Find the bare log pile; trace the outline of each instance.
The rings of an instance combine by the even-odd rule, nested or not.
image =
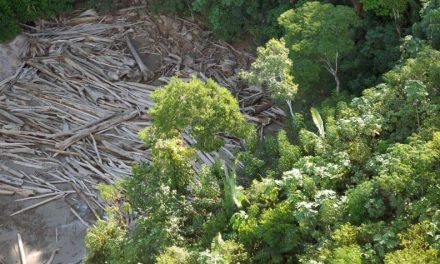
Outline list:
[[[282,118],[284,114],[282,110],[273,106],[258,87],[241,87],[237,75],[239,68],[245,68],[252,58],[243,51],[239,51],[226,43],[212,40],[210,34],[189,21],[152,16],[142,6],[119,11],[116,15],[100,17],[94,12],[88,11],[68,20],[53,22],[45,21],[32,28],[33,32],[28,34],[29,44],[25,52],[26,59],[15,75],[0,83],[0,195],[18,194],[25,197],[46,198],[33,207],[67,196],[71,193],[76,193],[84,200],[95,216],[104,205],[97,194],[97,183],[102,182],[112,184],[121,177],[130,175],[132,162],[150,162],[149,152],[137,135],[138,131],[151,123],[147,111],[153,104],[149,96],[152,91],[168,82],[173,75],[188,79],[193,75],[203,79],[212,78],[229,89],[237,96],[245,116],[261,128]],[[217,155],[232,159],[236,141],[226,139],[228,144],[217,153],[198,153],[198,161],[193,165],[198,169],[202,163],[213,163]],[[152,67],[148,62],[148,56],[160,57],[159,66]],[[58,183],[69,183],[72,187],[71,191],[57,189]],[[183,135],[188,144],[195,144],[189,135]],[[19,210],[14,215],[33,208]]]

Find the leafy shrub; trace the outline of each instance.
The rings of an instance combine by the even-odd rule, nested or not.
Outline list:
[[[278,163],[279,170],[282,172],[290,170],[293,166],[294,163],[299,159],[300,155],[300,151],[299,147],[296,146],[291,144],[288,139],[286,132],[282,129],[278,134],[278,140],[280,157]]]
[[[347,198],[347,211],[349,215],[349,219],[355,224],[359,224],[363,222],[367,219],[373,219],[380,218],[384,214],[386,209],[384,204],[381,199],[377,199],[376,195],[377,191],[375,183],[370,181],[367,181],[348,191]]]
[[[333,251],[333,255],[329,262],[331,264],[360,264],[362,263],[361,250],[359,246],[357,245],[349,245],[351,246],[346,246],[337,248]]]
[[[258,179],[264,176],[265,176],[264,171],[264,165],[265,165],[264,161],[260,159],[248,151],[244,152],[240,152],[237,156],[237,158],[243,165],[243,167],[238,171],[239,175],[246,179],[250,180],[254,179]]]
[[[248,260],[248,255],[245,250],[243,245],[235,241],[231,240],[223,240],[220,232],[213,240],[211,247],[211,251],[216,253],[222,256],[226,263],[246,263]]]
[[[4,41],[10,39],[20,32],[20,29],[17,24],[14,18],[14,13],[10,5],[8,0],[2,0],[0,3],[0,41]]]
[[[93,228],[89,229],[85,238],[85,242],[87,251],[87,256],[86,263],[94,264],[97,263],[106,263],[106,259],[117,259],[118,255],[122,253],[122,249],[125,239],[126,231],[121,223],[114,219],[110,219],[106,221],[102,220],[98,220],[95,224]]]
[[[159,264],[188,264],[193,263],[191,253],[187,251],[187,249],[174,246],[165,249],[165,251],[160,254],[156,259],[156,263]]]
[[[361,0],[362,3],[366,11],[367,10],[373,10],[377,15],[384,16],[397,16],[404,11],[405,11],[408,6],[408,0],[384,0],[380,1],[374,0]]]
[[[423,222],[413,226],[408,230],[404,233],[399,235],[403,249],[390,253],[385,256],[385,264],[392,264],[405,263],[412,264],[421,263],[432,264],[436,264],[440,263],[439,258],[440,255],[438,251],[430,246],[426,241],[425,237],[429,231],[429,223]]]
[[[280,41],[275,39],[271,39],[267,43],[265,47],[259,47],[257,50],[257,59],[252,63],[250,72],[242,71],[240,75],[243,78],[256,85],[263,85],[268,87],[272,97],[277,101],[285,101],[288,105],[292,118],[295,116],[292,110],[292,102],[297,92],[298,88],[293,79],[291,72],[292,62],[289,58],[289,50],[286,48],[283,40]]]
[[[357,227],[350,224],[344,224],[341,226],[333,232],[332,237],[334,241],[336,246],[340,247],[341,246],[348,246],[353,244],[357,244],[358,234],[359,236],[359,231]]]

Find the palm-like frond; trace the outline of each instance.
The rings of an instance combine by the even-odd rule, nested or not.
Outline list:
[[[312,117],[314,123],[318,129],[320,136],[323,137],[325,136],[325,130],[323,121],[320,114],[316,108],[312,107],[310,110]]]

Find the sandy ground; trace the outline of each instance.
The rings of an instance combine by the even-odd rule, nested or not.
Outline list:
[[[10,42],[6,44],[0,44],[0,81],[1,81],[13,75],[19,66],[21,62],[20,55],[21,54],[26,42],[26,38],[24,35],[20,35]]]
[[[8,196],[0,195],[0,264],[22,263],[20,261],[17,238],[17,232],[21,235],[28,264],[46,263],[54,250],[58,250],[52,263],[56,264],[81,263],[85,255],[84,238],[86,232],[86,228],[70,210],[72,208],[85,220],[89,222],[93,220],[88,212],[86,204],[75,194],[69,194],[67,196],[14,216],[10,216],[12,213],[42,201],[49,198],[34,199],[23,201],[15,201],[24,197],[18,195]],[[26,173],[38,173],[25,167],[18,166],[6,160],[2,160],[0,163],[16,170],[26,171]],[[58,184],[57,187],[61,190],[69,190],[69,186],[65,184]],[[41,175],[41,177],[51,180],[47,175]]]
[[[55,249],[59,249],[52,263],[81,263],[85,254],[84,243],[83,239],[87,228],[70,212],[69,207],[64,200],[58,200],[42,206],[30,211],[11,217],[9,215],[17,210],[36,203],[36,201],[30,201],[14,202],[14,200],[22,197],[14,196],[7,197],[2,196],[0,202],[0,209],[2,213],[0,216],[0,263],[20,263],[17,239],[17,233],[20,233],[24,244],[25,252],[28,264],[46,263]]]

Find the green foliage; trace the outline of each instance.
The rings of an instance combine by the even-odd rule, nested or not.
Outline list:
[[[347,195],[347,210],[349,215],[349,219],[355,224],[359,224],[370,218],[378,218],[382,216],[385,212],[385,206],[383,201],[379,199],[374,199],[376,194],[375,186],[373,182],[368,181],[359,185],[355,188],[349,191]]]
[[[212,151],[217,149],[224,144],[221,138],[221,133],[226,133],[232,136],[243,138],[248,138],[252,131],[251,127],[245,123],[244,117],[241,115],[238,104],[235,99],[226,88],[221,87],[212,80],[208,80],[206,83],[194,78],[187,83],[174,77],[168,85],[161,89],[156,90],[151,96],[157,103],[149,111],[153,119],[153,128],[145,130],[139,134],[141,138],[154,142],[156,138],[171,139],[185,130],[189,130],[189,134],[197,141],[196,146],[202,150]]]
[[[362,262],[361,254],[361,250],[359,246],[355,245],[350,245],[352,246],[346,246],[334,249],[333,255],[329,262],[331,264],[346,264],[350,263],[355,264],[361,264]]]
[[[20,30],[14,18],[14,13],[9,3],[10,2],[6,0],[2,0],[0,3],[0,41],[4,41],[10,39],[20,32]]]
[[[348,82],[350,90],[358,94],[361,91],[366,87],[372,87],[378,84],[382,81],[382,74],[393,68],[401,57],[400,50],[400,39],[398,33],[393,25],[389,24],[380,24],[378,25],[375,19],[369,18],[371,19],[366,19],[361,22],[361,30],[366,32],[364,37],[357,40],[355,51],[347,57],[347,63],[344,69],[346,72],[342,77]]]
[[[247,260],[248,262],[248,255],[246,251],[245,250],[243,245],[232,240],[228,240],[224,241],[220,233],[215,237],[214,238],[211,247],[212,252],[214,252],[222,256],[226,263],[246,263]]]
[[[60,12],[64,12],[72,8],[73,0],[61,0],[57,1],[53,0],[20,0],[14,1],[4,0],[0,0],[0,41],[8,40],[15,36],[20,30],[17,24],[18,22],[23,23],[35,21],[39,18],[43,18],[53,16]]]
[[[410,264],[421,263],[432,264],[436,264],[440,263],[439,256],[439,252],[435,249],[431,247],[426,241],[425,237],[429,231],[429,223],[425,222],[417,224],[413,226],[404,234],[400,234],[401,242],[403,249],[390,253],[385,256],[385,263],[388,264],[406,263]]]
[[[294,208],[291,203],[285,201],[265,211],[259,215],[258,212],[259,210],[252,205],[248,214],[241,212],[233,216],[233,228],[238,234],[239,241],[244,244],[247,250],[255,255],[255,262],[262,263],[278,263],[294,259],[294,255],[286,254],[299,247],[299,231],[296,226],[292,224],[294,220],[293,212]]]
[[[175,247],[177,246],[172,246],[167,248],[165,248],[167,249],[156,258],[156,263],[159,264],[188,264],[193,263],[191,257],[192,257],[190,253],[185,248]]]
[[[235,171],[233,174],[224,178],[224,197],[225,209],[228,215],[232,214],[235,210],[236,208],[238,209],[242,208],[243,203],[246,198],[237,185],[236,186]]]
[[[154,11],[166,14],[167,13],[176,13],[184,11],[188,8],[188,2],[183,0],[151,0],[150,3]]]
[[[284,28],[286,33],[284,37],[286,45],[290,52],[290,57],[293,63],[293,68],[292,72],[295,80],[298,84],[300,89],[309,90],[323,84],[323,76],[328,76],[328,74],[323,66],[326,62],[334,65],[332,66],[338,68],[338,64],[344,64],[344,58],[354,49],[353,30],[358,24],[358,18],[353,9],[345,6],[335,6],[331,4],[324,4],[316,2],[307,2],[299,8],[292,9],[282,14],[279,18],[279,22]],[[328,89],[332,87],[323,87]]]
[[[94,9],[100,13],[105,13],[120,9],[121,8],[126,7],[122,2],[111,0],[86,0],[81,4],[85,7],[82,8],[90,9]]]
[[[243,166],[242,168],[238,170],[238,174],[244,178],[252,180],[252,179],[256,178],[260,178],[264,176],[264,172],[265,162],[261,159],[258,158],[249,151],[245,151],[247,152],[241,152],[237,155],[237,159],[241,162],[242,162]]]
[[[377,15],[386,16],[391,16],[396,17],[400,15],[401,13],[407,9],[409,2],[408,0],[361,0],[362,3],[365,10],[373,10]]]
[[[292,102],[297,92],[298,88],[293,79],[291,72],[292,63],[288,56],[289,52],[283,40],[279,41],[280,40],[270,39],[264,48],[260,46],[257,50],[257,60],[252,64],[249,72],[243,71],[241,72],[240,76],[254,84],[266,86],[269,88],[272,98],[278,101],[286,101],[293,119],[294,115],[292,107]]]
[[[209,264],[213,263],[220,264],[225,264],[229,263],[219,254],[214,252],[209,251],[211,250],[206,250],[202,252],[201,252],[198,257],[197,259],[197,263],[204,264]]]
[[[420,12],[421,20],[413,25],[413,32],[415,36],[428,40],[435,49],[440,49],[440,2],[437,0],[426,1],[426,2]]]
[[[85,242],[87,251],[87,256],[86,263],[106,263],[105,259],[117,259],[122,250],[122,245],[125,239],[126,231],[121,223],[114,219],[110,219],[106,221],[102,220],[98,220],[95,224],[93,228],[89,229],[85,238]]]
[[[115,186],[114,186],[101,183],[97,185],[100,194],[103,199],[109,202],[115,202],[121,198],[120,192],[119,192]]]
[[[323,121],[320,114],[316,108],[312,107],[310,110],[312,117],[313,121],[318,129],[320,136],[323,137],[325,136],[325,130]]]
[[[137,221],[132,230],[125,237],[126,241],[122,251],[125,263],[153,263],[157,256],[167,248],[171,246],[185,246],[182,242],[186,233],[180,228],[185,224],[185,219],[193,216],[192,207],[188,202],[184,196],[167,186],[168,181],[163,181],[164,175],[161,175],[160,169],[156,163],[151,166],[145,164],[141,164],[133,167],[133,176],[124,182],[127,198],[132,206],[134,214],[137,215]],[[188,233],[192,234],[195,232],[191,231]],[[173,175],[165,175],[171,177]]]
[[[262,0],[241,0],[237,1],[223,0],[218,1],[210,0],[167,0],[163,1],[157,0],[151,0],[151,5],[156,12],[166,13],[180,13],[203,16],[207,19],[213,32],[219,37],[228,40],[236,40],[242,38],[244,34],[250,32],[256,38],[258,42],[263,42],[272,37],[280,36],[282,32],[277,22],[277,17],[291,6],[290,1],[286,0],[272,0],[268,1]]]
[[[278,163],[278,169],[282,172],[290,170],[293,166],[293,165],[299,158],[301,153],[299,147],[295,146],[290,143],[286,133],[284,130],[282,130],[278,132],[278,141],[279,151],[280,157]]]
[[[252,64],[249,72],[244,71],[241,73],[241,77],[254,84],[261,85],[267,85],[270,90],[272,97],[277,100],[293,100],[297,91],[297,87],[290,72],[291,71],[292,63],[288,56],[289,56],[289,52],[285,45],[284,41],[272,39],[267,42],[266,47],[259,47],[257,50],[257,60]]]
[[[278,15],[289,8],[289,1],[283,0],[276,0],[266,1],[260,0],[256,1],[252,0],[242,0],[238,1],[222,0],[218,1],[210,0],[193,0],[192,3],[194,10],[203,14],[207,14],[208,19],[211,25],[213,32],[219,37],[230,40],[239,38],[241,34],[249,30],[259,39],[263,41],[271,37],[275,37],[281,32],[276,22]]]
[[[173,138],[171,139],[158,139],[152,149],[152,153],[154,166],[158,168],[160,175],[163,175],[162,183],[174,190],[183,191],[191,179],[195,175],[190,161],[195,157],[195,151],[188,147],[184,146],[183,140],[178,138]]]
[[[341,226],[333,232],[332,237],[336,246],[340,247],[343,246],[348,246],[353,244],[357,244],[358,237],[359,233],[359,231],[357,227],[350,224],[344,224]]]

